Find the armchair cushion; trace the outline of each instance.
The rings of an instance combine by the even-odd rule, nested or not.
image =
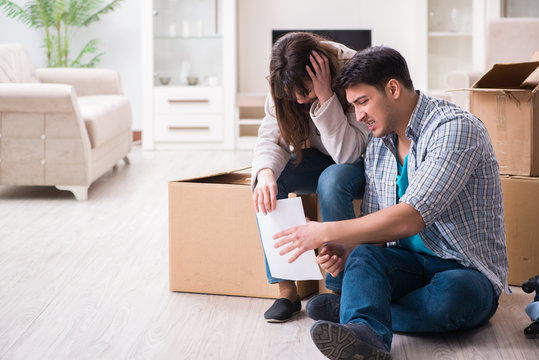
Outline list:
[[[93,96],[81,96],[77,99],[81,113],[87,129],[92,149],[98,147],[122,133],[129,132],[131,128],[131,114],[129,101],[124,96],[118,95],[97,95]]]

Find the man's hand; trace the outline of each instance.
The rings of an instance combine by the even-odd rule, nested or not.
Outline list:
[[[344,269],[347,258],[349,254],[347,250],[343,245],[331,243],[327,243],[327,244],[323,246],[316,259],[316,263],[320,265],[323,270],[330,274],[334,277],[337,277]]]
[[[272,170],[267,168],[259,171],[257,178],[257,184],[254,190],[253,195],[253,201],[255,209],[257,213],[261,211],[265,215],[271,211],[275,210],[276,206],[277,189],[277,185],[274,174]]]
[[[288,245],[278,253],[282,256],[289,253],[295,249],[298,249],[290,258],[287,262],[291,263],[297,259],[300,255],[309,250],[315,249],[319,247],[327,241],[325,234],[325,223],[310,221],[307,224],[287,229],[278,233],[273,236],[274,239],[278,240],[273,247],[278,248]]]
[[[310,55],[310,60],[314,73],[309,66],[306,66],[307,73],[308,73],[312,81],[314,91],[321,105],[331,98],[333,95],[333,91],[331,87],[331,82],[332,82],[329,64],[329,60],[323,55],[318,54],[316,51],[312,51],[312,55]]]

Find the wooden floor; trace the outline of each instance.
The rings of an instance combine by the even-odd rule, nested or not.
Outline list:
[[[286,324],[267,324],[261,316],[272,301],[265,299],[174,293],[168,291],[168,264],[167,181],[208,172],[236,168],[250,164],[251,153],[218,151],[147,152],[135,147],[131,153],[131,166],[120,165],[117,171],[109,171],[90,188],[88,201],[76,201],[71,194],[51,188],[29,187],[0,187],[0,359],[324,359],[311,342],[309,330],[313,322],[302,313]],[[473,331],[446,335],[395,335],[392,350],[393,359],[539,359],[539,340],[526,340],[522,331],[530,322],[523,309],[534,298],[513,287],[514,295],[502,297],[499,310],[489,324]]]

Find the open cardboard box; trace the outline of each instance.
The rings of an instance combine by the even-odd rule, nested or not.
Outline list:
[[[263,251],[252,201],[250,182],[250,173],[242,172],[247,169],[237,171],[214,174],[197,178],[169,182],[169,272],[170,290],[187,292],[273,298],[278,297],[278,286],[268,284],[265,272]],[[301,298],[318,291],[318,281],[299,281],[297,286]],[[316,202],[310,200],[304,202],[306,216],[316,214]]]
[[[537,70],[539,66],[539,61],[504,64],[496,64],[472,86],[470,97],[470,111],[484,122],[486,126],[493,145],[496,156],[500,165],[500,173],[504,174],[528,176],[539,176],[539,100],[536,95],[539,88],[539,74]]]

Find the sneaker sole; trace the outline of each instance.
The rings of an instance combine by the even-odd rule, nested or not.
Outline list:
[[[311,336],[319,351],[331,360],[342,360],[346,359],[365,360],[392,360],[389,353],[375,349],[370,345],[354,337],[350,332],[343,328],[329,323],[322,323],[313,328],[311,332]]]

